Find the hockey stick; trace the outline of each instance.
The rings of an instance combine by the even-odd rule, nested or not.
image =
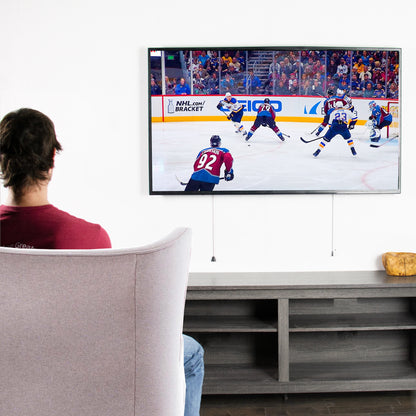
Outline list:
[[[300,137],[301,141],[305,143],[310,143],[314,141],[322,139],[325,136],[314,138],[310,140],[306,140],[302,138],[304,137]]]
[[[385,141],[384,143],[380,144],[370,144],[370,147],[374,148],[378,148],[381,147],[395,139],[398,138],[398,135],[395,135],[395,136]]]
[[[316,127],[315,128],[310,134],[314,134],[316,130],[321,126],[319,125]]]
[[[188,182],[184,182],[179,179],[177,175],[175,175],[175,176],[177,180],[181,185],[185,186],[189,183]]]
[[[290,135],[286,134],[282,132],[281,132],[283,136],[288,137],[286,138],[290,138]]]
[[[226,116],[228,120],[231,120],[229,114],[226,113],[225,110],[224,110],[221,108],[219,108],[217,107],[219,111],[220,111]]]

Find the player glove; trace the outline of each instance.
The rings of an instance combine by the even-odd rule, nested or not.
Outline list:
[[[224,177],[225,181],[229,181],[233,180],[234,176],[233,169],[232,169],[229,171],[225,170],[224,175]]]
[[[356,122],[357,121],[351,121],[349,125],[348,124],[348,129],[350,130],[354,129]]]
[[[218,102],[217,109],[222,110],[222,106],[221,101],[219,104]]]

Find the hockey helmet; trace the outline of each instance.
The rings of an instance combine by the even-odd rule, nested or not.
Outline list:
[[[370,100],[369,105],[370,110],[373,110],[376,106],[377,105],[375,101],[371,101]]]
[[[264,101],[264,103],[270,103],[270,99],[269,98],[265,98]]]
[[[212,135],[214,136],[211,136],[210,141],[211,147],[219,147],[221,143],[221,139],[220,136],[216,135]]]
[[[343,89],[339,88],[337,90],[337,96],[342,97],[345,95],[345,91]]]

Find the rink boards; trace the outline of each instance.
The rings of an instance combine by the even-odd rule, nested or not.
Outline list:
[[[193,95],[181,96],[151,96],[151,110],[150,114],[152,123],[160,122],[213,121],[221,121],[226,117],[226,113],[217,109],[217,105],[224,96]],[[297,96],[273,96],[267,95],[276,112],[276,117],[280,122],[305,123],[321,123],[323,116],[322,111],[325,97]],[[241,95],[235,95],[236,100],[244,106],[244,121],[254,121],[258,108],[264,101],[265,96]],[[364,125],[367,121],[370,114],[368,103],[374,99],[379,105],[387,107],[389,102],[398,102],[398,100],[355,98],[353,100],[354,107],[357,112],[358,120],[357,125]]]

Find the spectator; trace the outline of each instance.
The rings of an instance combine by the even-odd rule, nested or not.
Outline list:
[[[385,82],[385,71],[382,70],[381,66],[380,61],[376,61],[375,64],[374,68],[372,72],[372,76],[371,78],[374,83],[380,82],[383,83]]]
[[[260,92],[261,82],[259,78],[255,75],[253,70],[250,70],[248,76],[245,77],[243,83],[244,87],[246,90],[248,94],[256,94]]]
[[[232,68],[234,68],[234,72],[237,73],[241,71],[241,65],[240,63],[235,56],[232,58],[232,62],[227,66],[231,69]]]
[[[319,79],[315,79],[311,88],[311,95],[318,96],[324,96],[324,92],[320,82],[317,80]]]
[[[269,72],[268,70],[269,76],[274,73],[279,74],[280,74],[280,66],[278,62],[278,54],[274,55],[273,61],[270,63],[269,68]]]
[[[157,83],[153,77],[151,80],[151,95],[161,95],[162,93],[162,91],[160,87]]]
[[[302,64],[306,64],[308,62],[309,58],[309,52],[306,50],[302,50],[301,53],[301,62]]]
[[[220,59],[219,59],[217,51],[212,51],[211,54],[211,56],[209,60],[210,74],[214,73],[212,72],[217,72],[219,71],[220,63]]]
[[[377,82],[374,91],[373,96],[376,98],[385,98],[385,91],[381,83],[379,82]]]
[[[235,83],[234,79],[233,79],[229,73],[226,73],[224,78],[221,81],[221,91],[224,95],[227,92],[234,93]]]
[[[338,86],[338,88],[345,91],[349,89],[350,85],[349,79],[347,74],[344,74],[339,81]]]
[[[57,139],[53,122],[45,115],[33,109],[21,109],[6,115],[0,123],[0,168],[5,187],[9,188],[6,204],[0,206],[0,214],[1,246],[22,247],[41,249],[94,249],[111,248],[111,241],[106,231],[100,226],[75,217],[51,205],[48,198],[48,188],[52,177],[56,152],[62,151],[62,147]],[[202,386],[204,374],[203,349],[193,338],[184,335],[184,369],[187,392],[185,402],[185,416],[194,416],[199,414]]]
[[[327,73],[333,77],[335,74],[336,76],[338,66],[333,58],[331,58],[329,63],[327,67]]]
[[[208,78],[209,77],[209,73],[208,72],[201,63],[200,65],[199,63],[198,69],[194,72],[194,76],[195,74],[199,74],[200,78],[202,78],[204,80]]]
[[[189,85],[186,83],[185,78],[182,77],[180,80],[180,83],[176,86],[175,90],[175,94],[178,95],[189,95],[191,92]]]
[[[293,72],[292,72],[289,77],[288,83],[289,89],[290,90],[292,86],[294,81],[297,80],[296,74]]]
[[[204,81],[199,74],[200,73],[196,73],[195,75],[194,73],[194,82],[193,86],[194,88],[193,90],[194,94],[206,94],[205,87],[206,86]]]
[[[219,94],[219,82],[216,71],[215,73],[214,71],[211,76],[209,78],[207,82],[207,88],[208,94],[214,95]]]
[[[331,89],[335,91],[336,91],[337,87],[337,85],[335,81],[331,75],[327,75],[326,82],[326,89],[327,91]]]
[[[356,97],[363,95],[360,87],[360,82],[357,76],[357,74],[352,74],[351,80],[350,91],[350,95]]]
[[[290,74],[295,74],[295,77],[299,80],[303,72],[303,66],[299,60],[296,60],[292,65],[292,73]]]
[[[312,88],[310,80],[307,78],[305,78],[301,84],[301,95],[312,95]]]
[[[172,81],[170,81],[168,76],[165,76],[165,82],[166,94],[169,95],[173,95],[175,94],[176,82],[176,78],[173,78]]]
[[[281,79],[280,79],[277,85],[276,90],[276,95],[289,95],[289,90],[287,84]]]
[[[246,61],[244,56],[242,55],[241,55],[240,51],[236,51],[234,56],[235,56],[237,60],[240,64],[240,72],[244,71],[246,67]]]
[[[229,65],[232,61],[232,59],[227,50],[222,57],[221,60],[221,72],[224,74],[228,72],[228,69]]]
[[[344,57],[340,59],[340,63],[337,67],[337,74],[340,79],[345,75],[347,75],[349,71],[348,65],[347,67]]]
[[[365,89],[364,89],[363,93],[363,97],[367,98],[374,97],[374,91],[373,84],[372,82],[368,82]]]
[[[373,83],[369,77],[368,73],[364,74],[364,77],[360,84],[360,88],[362,89],[363,92],[366,88],[367,89],[368,84],[371,84],[373,89]]]
[[[372,73],[373,72],[369,71],[368,67],[364,65],[363,68],[363,69],[359,74],[359,76],[362,82],[363,81],[365,80],[365,75],[368,75],[368,79],[372,80]]]
[[[300,94],[299,87],[298,79],[296,78],[294,78],[290,84],[289,89],[289,94],[292,95],[298,95]]]
[[[292,68],[292,64],[290,62],[288,57],[285,57],[280,63],[281,73],[285,73],[287,77],[289,77],[291,72],[293,72]]]
[[[363,59],[360,57],[356,63],[355,63],[353,67],[355,67],[357,71],[359,74],[365,70],[365,66],[363,62]]]
[[[206,68],[206,65],[209,59],[209,56],[208,56],[206,51],[204,49],[198,57],[197,62],[200,66],[201,64],[203,68]]]
[[[387,93],[388,98],[397,99],[398,99],[398,93],[399,93],[397,84],[394,82],[392,82],[388,87],[388,95]]]
[[[264,87],[266,92],[269,94],[273,94],[275,86],[277,85],[280,78],[279,74],[277,72],[273,72],[269,74],[268,78],[265,83]]]
[[[369,55],[368,51],[364,50],[363,49],[361,57],[363,64],[369,66],[370,64],[370,60],[374,59]]]

